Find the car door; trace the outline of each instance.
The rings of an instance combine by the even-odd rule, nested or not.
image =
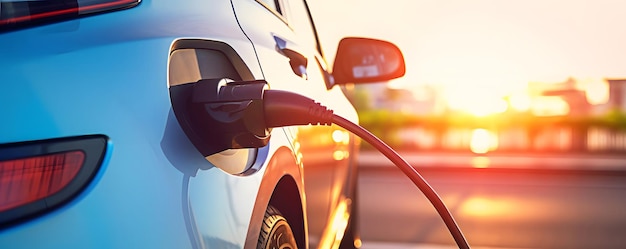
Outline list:
[[[356,113],[339,87],[331,87],[331,78],[327,68],[307,6],[303,0],[283,1],[269,1],[233,0],[234,9],[242,28],[255,47],[264,76],[271,88],[292,91],[309,97],[327,106],[340,115],[352,120],[356,120]],[[341,204],[346,202],[345,193],[348,168],[352,142],[349,133],[341,128],[334,126],[309,126],[284,128],[292,138],[296,157],[302,161],[307,208],[309,239],[312,249],[325,237],[335,237],[336,230],[329,229],[337,224],[331,217],[336,216]]]

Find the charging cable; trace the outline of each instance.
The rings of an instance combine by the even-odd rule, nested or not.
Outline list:
[[[307,97],[291,92],[276,90],[265,90],[263,99],[265,115],[265,119],[267,127],[278,127],[296,125],[320,124],[325,125],[329,125],[333,123],[346,129],[364,140],[373,146],[383,154],[399,168],[418,188],[432,204],[444,222],[454,239],[459,248],[470,248],[468,243],[453,217],[442,200],[436,192],[416,170],[394,150],[377,137],[362,127],[340,116],[333,113],[333,111]]]
[[[415,169],[396,152],[381,140],[362,127],[336,114],[331,110],[307,97],[292,92],[267,89],[267,83],[262,80],[242,82],[235,82],[225,79],[202,79],[195,83],[183,84],[171,87],[170,92],[173,108],[179,123],[196,148],[205,156],[213,154],[227,149],[248,148],[258,148],[268,144],[271,128],[299,125],[326,125],[337,124],[358,136],[376,148],[397,166],[413,182],[432,204],[443,220],[459,248],[470,248],[465,238],[453,217],[441,199],[435,191]]]

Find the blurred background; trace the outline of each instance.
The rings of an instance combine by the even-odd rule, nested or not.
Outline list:
[[[367,36],[393,41],[403,50],[407,64],[407,76],[394,81],[357,87],[352,97],[360,112],[362,123],[394,145],[431,149],[461,150],[472,149],[476,152],[535,149],[539,151],[588,150],[598,151],[623,150],[626,142],[622,136],[607,129],[622,125],[622,110],[626,108],[625,85],[626,29],[620,12],[626,5],[624,1],[500,1],[492,0],[466,1],[397,1],[345,0],[313,5],[313,12],[322,16],[319,31],[324,43],[325,52],[331,59],[339,39],[344,36]],[[400,128],[389,134],[377,132],[376,128],[384,125],[375,122],[390,119]],[[401,138],[421,136],[419,140]]]
[[[354,86],[348,92],[359,113],[361,124],[403,154],[438,191],[457,219],[473,247],[488,248],[626,248],[626,49],[625,0],[555,0],[551,1],[451,0],[376,1],[372,0],[319,0],[309,2],[321,38],[323,50],[331,63],[338,41],[345,36],[367,36],[395,42],[404,52],[407,68],[406,76],[393,81]],[[404,176],[366,143],[361,148],[360,195],[360,225],[364,248],[454,248],[453,241],[432,207]]]

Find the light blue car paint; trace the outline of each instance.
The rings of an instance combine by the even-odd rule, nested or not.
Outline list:
[[[251,43],[238,31],[229,1],[216,1],[209,4],[204,1],[144,1],[137,8],[0,34],[0,107],[0,143],[4,143],[91,134],[104,134],[110,138],[103,166],[95,179],[81,195],[59,209],[23,223],[0,230],[0,248],[243,248],[250,214],[263,171],[248,177],[231,176],[214,167],[201,156],[185,136],[173,115],[167,85],[167,61],[172,42],[181,37],[202,34],[203,23],[215,22],[206,39],[229,39],[231,46],[238,46],[245,51],[252,51]],[[225,15],[231,15],[230,24],[225,18],[208,15],[215,12],[202,12],[206,8],[221,8]]]

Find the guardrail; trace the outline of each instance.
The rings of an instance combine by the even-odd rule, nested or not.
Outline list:
[[[563,119],[544,119],[508,120],[500,118],[466,119],[407,119],[393,122],[388,119],[366,120],[362,124],[368,129],[396,149],[417,150],[462,151],[478,153],[499,152],[552,152],[575,153],[600,153],[609,154],[626,152],[626,126],[620,124],[585,120]],[[362,146],[367,149],[367,145]]]
[[[530,128],[524,127],[517,127],[493,129],[483,128],[461,128],[449,127],[445,129],[435,129],[430,127],[416,126],[410,126],[388,131],[382,139],[387,141],[393,146],[403,149],[462,151],[471,151],[476,153],[499,152],[577,152],[600,153],[615,153],[626,152],[626,130],[601,127],[583,127],[561,126],[534,127]]]

